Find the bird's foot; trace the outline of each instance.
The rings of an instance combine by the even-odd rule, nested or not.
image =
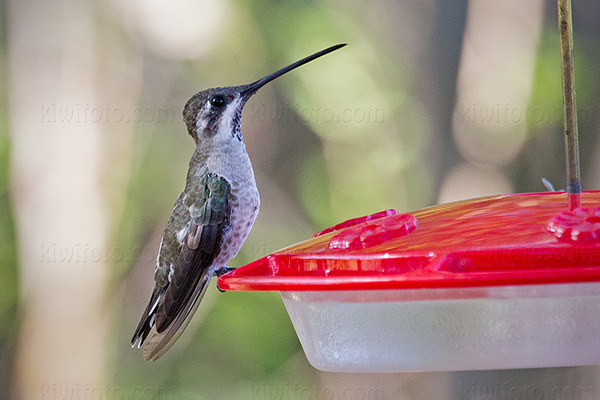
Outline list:
[[[222,267],[214,271],[214,276],[218,277],[234,270],[236,268],[225,266]]]
[[[224,266],[215,271],[214,274],[216,277],[220,277],[220,276],[225,274],[234,270],[236,268],[225,266]],[[220,288],[217,282],[217,288],[220,292],[224,293],[225,291]]]

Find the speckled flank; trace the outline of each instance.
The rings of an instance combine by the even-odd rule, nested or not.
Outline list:
[[[224,235],[220,253],[215,260],[213,267],[217,269],[225,265],[229,260],[237,255],[247,237],[258,214],[260,202],[257,189],[249,187],[245,187],[236,182],[232,182],[232,208],[230,219],[231,229]]]

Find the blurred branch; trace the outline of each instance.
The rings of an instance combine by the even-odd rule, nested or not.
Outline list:
[[[9,3],[9,70],[11,86],[12,193],[17,226],[24,312],[23,326],[17,351],[16,392],[23,399],[54,397],[59,393],[74,393],[81,388],[102,388],[106,352],[106,317],[103,307],[107,265],[94,254],[106,248],[107,226],[101,184],[101,138],[99,124],[79,116],[78,122],[73,117],[80,107],[96,108],[95,77],[96,59],[94,40],[93,8],[91,3],[68,0],[57,3],[15,0]]]

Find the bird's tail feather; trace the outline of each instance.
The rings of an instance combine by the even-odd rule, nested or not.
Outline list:
[[[158,288],[153,292],[150,300],[142,316],[134,334],[132,338],[131,343],[132,347],[137,346],[139,348],[143,343],[150,332],[153,324],[152,318],[153,318],[156,312],[160,298],[164,291],[164,288]]]
[[[166,329],[159,333],[156,329],[155,323],[150,331],[150,337],[144,348],[143,353],[145,360],[155,361],[159,358],[170,348],[183,332],[189,323],[205,293],[209,285],[212,276],[207,268],[203,273],[190,299],[189,303],[185,305],[183,310],[179,314]]]

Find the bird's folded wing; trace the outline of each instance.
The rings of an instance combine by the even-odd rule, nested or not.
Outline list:
[[[214,174],[208,174],[199,192],[199,196],[194,201],[190,208],[191,219],[187,234],[184,240],[182,250],[170,274],[170,282],[166,287],[157,307],[150,338],[144,349],[144,358],[155,360],[167,351],[181,334],[191,319],[207,288],[212,276],[211,266],[220,249],[223,234],[228,228],[229,221],[231,188],[226,179]]]

